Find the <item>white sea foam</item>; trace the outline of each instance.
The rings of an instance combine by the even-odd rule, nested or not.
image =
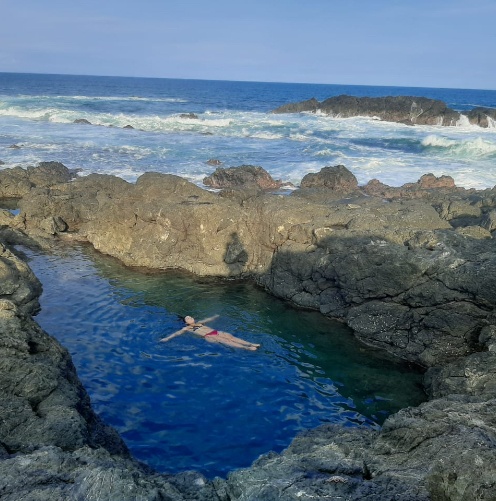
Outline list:
[[[472,125],[469,120],[468,116],[464,115],[465,114],[460,114],[460,116],[456,124],[457,127],[469,127]]]
[[[464,157],[470,156],[473,157],[482,157],[496,154],[496,142],[487,141],[480,137],[464,140],[457,140],[435,135],[430,135],[421,141],[424,147],[430,147],[439,149],[449,154]]]
[[[275,140],[282,139],[283,135],[275,133],[267,132],[256,132],[248,135],[251,137],[259,139],[270,140]]]
[[[312,155],[317,156],[328,156],[335,155],[336,153],[336,152],[330,149],[324,149],[322,150],[317,151]]]

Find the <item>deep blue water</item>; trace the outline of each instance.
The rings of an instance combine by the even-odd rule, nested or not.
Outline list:
[[[409,405],[417,405],[426,398],[421,388],[421,374],[408,367],[358,343],[344,325],[328,320],[318,313],[293,309],[248,282],[200,280],[178,273],[145,273],[125,268],[114,260],[77,245],[51,254],[28,251],[31,267],[42,282],[41,311],[36,318],[40,325],[69,349],[81,380],[89,393],[95,410],[119,431],[135,456],[158,470],[171,473],[195,469],[210,477],[224,476],[233,469],[249,466],[260,454],[284,449],[299,431],[325,423],[337,423],[349,427],[361,426],[378,427],[389,414]],[[208,343],[192,334],[186,334],[164,344],[158,340],[183,326],[180,316],[189,314],[199,318],[220,314],[213,326],[262,345],[261,350],[250,352]]]
[[[484,129],[462,123],[456,127],[425,126],[411,127],[362,118],[340,119],[315,115],[271,115],[270,111],[283,104],[315,97],[320,100],[340,94],[361,96],[410,95],[440,99],[459,111],[479,106],[496,107],[496,91],[481,90],[242,82],[0,73],[0,160],[6,164],[2,168],[53,160],[62,162],[71,168],[80,168],[83,175],[95,172],[118,175],[130,181],[149,170],[181,175],[200,185],[213,169],[205,163],[212,158],[219,159],[227,167],[249,164],[263,166],[273,177],[298,184],[306,173],[315,172],[328,165],[343,164],[353,172],[362,185],[374,177],[394,186],[415,181],[428,171],[438,175],[452,175],[459,186],[485,188],[496,185],[496,127]],[[80,117],[90,121],[91,126],[73,124]],[[185,113],[196,113],[198,120],[180,117]],[[130,124],[135,130],[122,129]],[[22,146],[13,150],[12,145]]]

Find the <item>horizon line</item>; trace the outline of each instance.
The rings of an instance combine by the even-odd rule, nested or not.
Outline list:
[[[496,92],[496,89],[488,89],[464,87],[434,87],[430,86],[381,84],[362,84],[340,83],[306,82],[301,82],[269,80],[265,81],[261,80],[234,80],[214,78],[207,78],[167,77],[144,76],[128,75],[99,75],[88,73],[48,73],[24,71],[0,71],[0,74],[36,75],[57,76],[87,77],[106,78],[119,78],[142,79],[169,80],[190,80],[195,81],[218,82],[248,83],[271,84],[296,85],[310,85],[333,86],[366,87],[401,88],[414,89],[464,90],[475,91],[483,91]]]

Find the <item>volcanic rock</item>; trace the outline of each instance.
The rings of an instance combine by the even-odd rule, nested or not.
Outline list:
[[[209,159],[206,163],[211,166],[218,166],[222,164],[223,163],[219,160],[217,159]]]
[[[470,123],[476,125],[487,128],[489,127],[493,127],[496,122],[496,109],[492,108],[481,107],[477,107],[468,112],[464,113],[468,118]]]
[[[62,183],[67,183],[76,176],[76,172],[69,169],[59,162],[40,162],[37,167],[29,167],[25,169],[18,167],[10,169],[4,169],[0,171],[0,198],[20,198],[27,194],[33,187],[47,187]]]
[[[277,189],[281,187],[282,183],[273,179],[268,172],[261,167],[249,165],[241,165],[243,166],[228,168],[217,168],[214,173],[207,177],[203,181],[204,185],[214,188],[250,188],[257,187],[263,190]]]
[[[314,99],[307,101],[285,105],[276,109],[272,113],[294,113],[305,111],[320,112],[327,115],[339,118],[346,118],[358,116],[376,118],[386,121],[423,125],[455,125],[461,117],[459,113],[447,107],[445,103],[441,101],[422,97],[402,96],[374,97],[358,97],[341,95],[329,98],[320,103]]]
[[[194,113],[183,113],[179,115],[180,118],[187,119],[198,119],[198,115]]]
[[[44,230],[47,221],[63,221],[68,227],[55,238],[80,238],[129,265],[160,269],[181,268],[202,275],[249,277],[278,297],[348,323],[359,340],[429,369],[424,380],[431,400],[416,408],[405,409],[387,419],[381,430],[324,426],[300,436],[285,452],[264,456],[250,468],[232,473],[226,481],[207,482],[194,474],[182,483],[175,477],[151,476],[121,452],[111,433],[94,420],[64,352],[50,341],[24,316],[35,307],[33,293],[13,290],[20,275],[10,262],[3,272],[7,302],[0,304],[0,324],[5,326],[4,372],[0,379],[9,407],[5,412],[6,427],[0,441],[9,445],[0,449],[0,491],[14,499],[14,484],[21,493],[81,493],[105,500],[112,489],[102,479],[112,476],[118,496],[128,487],[144,499],[154,499],[151,494],[171,499],[292,500],[305,498],[390,499],[491,499],[496,497],[495,349],[496,345],[496,241],[490,234],[496,203],[496,190],[463,190],[452,186],[451,180],[426,176],[389,199],[356,191],[344,198],[328,189],[302,188],[289,197],[248,190],[245,197],[216,195],[176,176],[146,173],[133,185],[113,176],[92,175],[49,187],[33,188],[19,201],[20,215],[1,219],[6,226],[13,221],[28,235]],[[53,369],[38,368],[40,376],[30,383],[10,374],[17,363],[26,372],[25,360],[39,363],[45,357]],[[14,419],[17,415],[42,429],[16,429]],[[35,450],[27,448],[21,433],[26,433]],[[387,192],[394,189],[376,182],[374,188]],[[63,401],[60,414],[51,405]],[[189,482],[192,492],[185,496],[185,482]],[[407,195],[414,191],[423,194],[417,198]],[[11,341],[10,332],[23,336]],[[9,349],[18,358],[12,363]]]
[[[342,194],[346,194],[358,190],[358,183],[356,178],[344,165],[339,165],[332,167],[323,167],[319,173],[310,173],[304,176],[300,185],[301,188],[325,188]]]

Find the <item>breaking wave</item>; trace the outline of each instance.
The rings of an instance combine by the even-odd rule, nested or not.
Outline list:
[[[429,135],[421,141],[422,146],[428,149],[440,151],[449,155],[465,158],[466,157],[476,157],[481,158],[496,155],[496,142],[486,140],[480,137],[463,140],[457,140],[435,135]]]

